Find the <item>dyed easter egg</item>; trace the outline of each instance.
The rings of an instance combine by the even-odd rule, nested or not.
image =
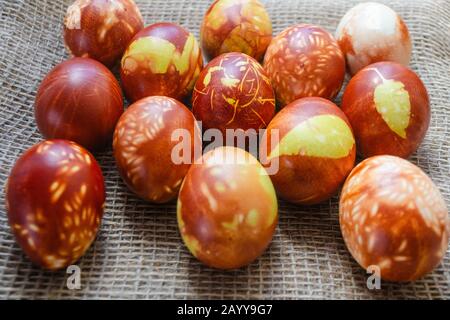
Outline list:
[[[352,171],[343,188],[340,203],[340,224],[343,237],[350,252],[359,264],[365,269],[371,266],[377,267],[382,279],[389,281],[415,281],[433,270],[442,260],[447,250],[450,231],[450,225],[447,207],[443,198],[438,189],[426,174],[419,168],[407,161],[397,157],[389,156],[377,156],[365,160]]]
[[[273,182],[277,192],[280,197],[292,203],[304,205],[316,204],[326,200],[334,195],[354,166],[356,154],[355,140],[349,123],[344,113],[334,103],[322,98],[304,98],[295,101],[287,106],[276,115],[269,125],[260,147],[260,159],[265,167],[278,169],[271,176]]]
[[[181,100],[191,93],[197,78],[203,66],[203,58],[195,37],[185,29],[175,24],[169,23],[158,23],[145,28],[135,36],[129,45],[122,59],[121,68],[121,76],[124,89],[128,98],[133,102],[148,96],[166,96]]]
[[[363,157],[387,154],[407,158],[418,149],[428,129],[430,121],[430,105],[427,91],[423,83],[415,73],[402,65],[391,62],[381,62],[369,66],[363,69],[352,78],[345,90],[342,102],[342,109],[346,114],[353,128],[357,142],[359,151]]]
[[[297,99],[307,97],[322,97],[330,100],[335,98],[341,89],[345,75],[345,59],[336,41],[330,33],[320,27],[306,24],[300,24],[288,28],[275,37],[268,48],[264,61],[264,67],[271,80],[276,93],[277,100],[282,107]]]
[[[339,23],[336,33],[336,38],[346,58],[348,68],[351,74],[355,74],[361,69],[373,63],[384,61],[390,61],[399,63],[407,66],[410,61],[412,46],[408,28],[400,16],[390,8],[380,3],[369,2],[359,4],[348,11]]]
[[[228,53],[220,56],[211,61],[201,73],[196,83],[192,99],[193,113],[202,124],[205,129],[218,129],[225,133],[226,129],[242,130],[265,128],[273,117],[275,113],[275,96],[269,79],[260,64],[252,58],[242,53]]]
[[[200,132],[196,125],[195,119],[191,112],[182,104],[176,100],[167,97],[153,96],[142,99],[130,106],[120,119],[116,128],[113,142],[114,154],[119,171],[124,181],[132,191],[145,200],[156,203],[165,203],[175,198],[186,173],[194,160],[196,146],[201,149],[201,141]]]
[[[272,24],[269,16],[265,8],[261,2],[257,0],[218,0],[213,3],[204,17],[201,29],[201,42],[203,50],[209,59],[214,58],[224,53],[233,52],[241,52],[253,57],[258,61],[262,59],[269,44],[272,38]]]
[[[77,57],[91,58],[111,67],[121,58],[129,42],[134,36],[138,32],[143,28],[143,20],[140,12],[133,0],[77,0],[68,8],[64,22],[64,37],[66,45],[71,54]]]
[[[104,211],[105,195],[104,182],[101,170],[95,159],[89,152],[73,142],[62,140],[49,140],[40,143],[27,150],[16,162],[10,174],[6,188],[6,203],[9,223],[18,243],[30,260],[44,268],[52,270],[64,268],[76,262],[88,249],[96,237]]]
[[[253,156],[241,149],[230,147],[219,147],[204,155],[201,162],[193,165],[190,169],[181,188],[177,208],[178,224],[184,242],[192,254],[203,263],[211,267],[222,269],[236,269],[250,264],[264,252],[272,240],[278,220],[278,206],[275,191],[271,182],[264,169]]]
[[[110,70],[100,63],[92,59],[84,58],[73,58],[60,64],[50,71],[41,84],[38,90],[35,103],[35,116],[37,125],[41,133],[48,139],[64,139],[73,141],[90,150],[100,150],[111,144],[113,132],[119,118],[124,111],[122,91],[118,82]]]

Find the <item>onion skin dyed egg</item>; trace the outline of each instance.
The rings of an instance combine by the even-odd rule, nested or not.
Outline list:
[[[261,65],[254,59],[242,53],[228,53],[220,56],[211,61],[201,73],[196,83],[192,99],[193,112],[197,120],[201,121],[204,128],[209,129],[216,128],[225,133],[227,129],[253,129],[257,130],[266,127],[275,114],[275,95],[270,81]]]
[[[344,93],[342,103],[342,109],[346,114],[353,128],[356,138],[359,151],[364,158],[384,154],[407,158],[418,149],[426,134],[430,121],[430,105],[427,91],[423,83],[415,73],[402,65],[391,62],[381,62],[369,66],[357,73],[350,81]]]
[[[336,97],[342,86],[345,76],[345,59],[336,41],[330,33],[320,27],[306,24],[300,24],[288,28],[273,39],[267,50],[264,61],[264,67],[271,80],[276,93],[277,100],[282,107],[295,100],[306,97],[320,97],[332,100]]]
[[[199,260],[210,267],[227,270],[241,268],[253,262],[265,251],[272,239],[278,220],[278,204],[274,188],[264,169],[254,157],[242,149],[231,147],[220,147],[205,154],[202,159],[201,163],[195,163],[190,169],[181,187],[177,209],[178,224],[184,242],[192,254]]]
[[[348,11],[344,16],[338,26],[336,33],[336,38],[346,58],[348,68],[349,72],[353,75],[363,68],[376,62],[387,61],[397,62],[406,66],[409,64],[411,55],[412,47],[410,36],[407,26],[398,14],[390,8],[380,3],[367,2],[359,4]]]
[[[195,146],[202,146],[200,131],[192,114],[183,104],[171,98],[154,96],[140,100],[129,107],[119,121],[115,132],[113,144],[114,154],[119,171],[124,181],[133,192],[143,199],[155,203],[165,203],[174,199],[177,195],[182,182],[195,156]],[[172,133],[181,128],[190,134],[189,141],[182,141],[190,144],[190,155],[181,155],[189,158],[183,163],[175,162],[171,155],[179,142],[176,138],[172,142]]]
[[[72,142],[64,140],[48,140],[34,146],[23,154],[17,161],[10,174],[6,188],[6,201],[9,223],[18,243],[29,258],[36,264],[46,269],[53,270],[62,269],[76,262],[88,249],[94,240],[100,225],[103,214],[105,199],[104,181],[101,170],[93,156],[80,146]]]
[[[35,117],[40,132],[48,139],[64,139],[73,141],[90,150],[98,150],[110,145],[115,126],[124,109],[120,85],[111,72],[102,64],[94,60],[85,58],[74,58],[57,65],[45,78],[38,89],[35,105]]]
[[[356,151],[355,142],[351,127],[344,113],[334,103],[322,98],[304,98],[295,101],[287,106],[277,114],[268,127],[260,147],[260,159],[265,167],[273,167],[273,162],[278,161],[279,170],[271,176],[274,185],[279,196],[289,202],[301,205],[308,205],[317,204],[330,198],[335,194],[355,165]],[[272,141],[277,137],[278,141]]]
[[[114,66],[121,58],[128,44],[135,34],[143,28],[143,20],[140,12],[133,0],[77,0],[68,8],[64,22],[64,37],[66,45],[70,53],[75,56],[95,59],[109,67]]]
[[[340,223],[342,234],[348,249],[357,262],[365,269],[371,266],[379,266],[381,278],[388,281],[403,282],[417,280],[433,270],[442,260],[447,250],[450,231],[450,227],[447,208],[443,198],[438,189],[427,175],[416,166],[401,158],[390,156],[376,156],[364,161],[355,168],[348,178],[343,188],[340,203]]]
[[[265,8],[261,2],[257,0],[217,0],[211,6],[205,16],[201,28],[201,42],[203,50],[208,59],[212,59],[222,54],[230,52],[239,52],[244,53],[254,58],[259,61],[262,60],[266,50],[272,39],[272,24],[269,16]]]
[[[145,28],[136,35],[128,47],[122,59],[121,68],[122,83],[127,97],[133,102],[148,96],[166,96],[182,100],[191,93],[198,76],[203,67],[203,58],[196,39],[192,34],[180,26],[170,23],[158,23]]]

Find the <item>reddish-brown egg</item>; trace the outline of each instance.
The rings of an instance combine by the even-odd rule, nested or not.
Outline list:
[[[322,98],[304,98],[295,101],[287,106],[277,114],[268,127],[260,147],[260,158],[265,168],[270,168],[271,178],[280,197],[292,203],[305,205],[316,204],[328,199],[334,195],[354,166],[356,154],[355,140],[349,123],[344,113],[334,103]]]
[[[183,239],[190,252],[199,260],[210,267],[222,269],[235,269],[248,265],[258,258],[267,248],[273,237],[278,220],[278,204],[274,188],[264,169],[252,155],[241,149],[230,147],[220,147],[205,154],[201,161],[192,165],[181,187],[177,208],[178,224]]]
[[[66,45],[71,54],[77,57],[82,57],[91,58],[111,67],[121,58],[128,44],[135,34],[143,28],[143,20],[140,12],[133,0],[77,0],[68,8],[64,22],[64,36]]]
[[[245,130],[265,128],[273,117],[275,113],[275,96],[269,79],[260,64],[252,58],[242,53],[228,53],[220,56],[211,61],[201,73],[196,83],[192,99],[193,113],[206,129],[216,128],[225,133],[226,129],[241,129]]]
[[[174,199],[177,195],[182,182],[197,153],[196,148],[202,148],[200,132],[193,115],[183,104],[171,98],[159,96],[153,96],[140,100],[129,107],[119,121],[115,132],[113,144],[115,157],[120,174],[129,188],[143,199],[156,203],[164,203]]]
[[[345,59],[336,41],[330,33],[320,27],[306,24],[300,24],[288,28],[275,37],[268,48],[264,61],[264,67],[272,81],[276,93],[277,101],[283,106],[297,99],[305,97],[322,97],[330,100],[335,98],[341,89],[345,75]]]
[[[201,41],[203,50],[209,59],[214,58],[224,53],[233,52],[241,52],[253,57],[258,61],[262,59],[269,44],[272,38],[272,24],[269,16],[265,8],[261,2],[257,0],[216,0],[210,7],[204,18],[201,28]]]
[[[342,109],[346,114],[353,128],[357,142],[359,152],[365,157],[387,154],[406,158],[416,151],[424,138],[430,122],[430,109],[429,100],[426,88],[418,76],[408,68],[394,62],[381,62],[366,67],[351,79],[344,93],[342,103]]]
[[[185,29],[175,24],[169,23],[158,23],[145,28],[136,35],[128,47],[122,59],[121,70],[121,76],[124,89],[127,96],[133,102],[148,96],[167,96],[181,100],[191,93],[198,76],[203,67],[203,60],[201,52],[195,37]]]
[[[342,234],[349,251],[358,263],[365,269],[372,265],[379,268],[381,278],[388,281],[413,281],[422,277],[433,270],[443,258],[447,250],[450,231],[450,223],[448,217],[448,211],[444,200],[438,189],[427,175],[420,169],[407,161],[397,157],[389,156],[377,156],[366,160],[356,167],[349,176],[343,188],[340,203],[340,222]]]
[[[410,60],[412,48],[411,40],[408,29],[404,22],[398,14],[390,8],[380,3],[369,2],[359,4],[348,11],[342,19],[336,31],[336,38],[346,58],[349,71],[352,75],[357,73],[361,69],[373,63],[384,61],[391,61],[400,63],[407,66]]]
[[[87,151],[75,143],[64,140],[48,140],[34,146],[23,154],[18,160],[12,170],[6,188],[6,201],[9,223],[18,243],[29,258],[35,263],[47,269],[54,270],[63,268],[76,262],[88,249],[95,238],[102,219],[105,199],[104,181],[101,170],[93,156]]]
[[[124,109],[123,104],[123,99],[120,86],[114,76],[105,66],[94,60],[85,58],[73,58],[58,65],[46,76],[39,88],[35,103],[35,118],[40,131],[47,139],[67,139],[78,143],[90,150],[95,150],[103,148],[111,143],[112,135],[116,124]]]

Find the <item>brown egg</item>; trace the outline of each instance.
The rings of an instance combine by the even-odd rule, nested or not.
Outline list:
[[[203,50],[209,59],[214,58],[224,53],[233,52],[239,52],[244,53],[254,58],[258,61],[262,59],[269,44],[272,38],[272,24],[269,16],[265,8],[261,2],[257,0],[216,0],[210,7],[203,20],[201,31],[201,41]]]
[[[73,141],[90,150],[98,150],[110,145],[115,126],[124,109],[121,89],[113,74],[104,66],[95,60],[84,58],[74,58],[57,65],[45,78],[38,89],[35,105],[35,118],[40,132],[48,139],[64,139]]]
[[[398,14],[390,8],[380,3],[369,2],[359,4],[348,11],[342,19],[336,31],[336,38],[346,58],[349,71],[353,75],[363,68],[373,63],[384,61],[393,61],[407,66],[410,60],[412,48],[411,40],[408,29],[404,22]]]
[[[288,28],[273,39],[267,51],[264,61],[264,67],[272,81],[276,94],[277,100],[282,107],[297,99],[307,97],[322,97],[330,100],[335,98],[341,89],[345,75],[345,59],[336,41],[330,33],[320,27],[306,24],[300,24]]]
[[[272,239],[278,220],[278,206],[275,191],[271,182],[265,171],[255,158],[244,150],[232,147],[220,147],[205,154],[199,163],[194,164],[189,171],[182,185],[178,201],[178,224],[183,239],[190,252],[199,260],[210,267],[222,269],[235,269],[248,265],[256,259],[265,251]]]
[[[121,58],[129,42],[134,36],[138,32],[143,28],[143,20],[140,12],[133,0],[77,0],[68,8],[64,22],[64,36],[66,45],[71,54],[77,57],[82,57],[95,59],[108,66],[111,67]]]
[[[64,140],[50,140],[39,143],[24,153],[17,161],[10,174],[6,188],[6,201],[9,223],[18,243],[29,258],[35,263],[47,269],[54,270],[64,268],[76,262],[88,249],[95,238],[102,218],[105,200],[104,182],[101,170],[93,156],[87,151],[75,143]]]
[[[346,114],[354,130],[359,151],[363,157],[387,154],[407,158],[417,150],[424,138],[430,124],[430,108],[427,90],[418,76],[408,68],[394,62],[381,62],[366,67],[351,79],[344,93],[342,103],[342,109]]]
[[[194,161],[196,153],[195,148],[199,147],[201,152],[201,142],[200,131],[191,112],[182,103],[167,97],[153,96],[140,100],[129,107],[120,119],[115,132],[113,145],[114,149],[114,154],[120,174],[129,188],[143,199],[156,203],[164,203],[174,199],[177,195],[181,184],[190,166]],[[181,132],[180,136],[176,132]]]
[[[201,73],[196,83],[192,99],[193,113],[206,129],[216,128],[225,133],[227,129],[241,129],[245,130],[266,128],[275,113],[275,96],[269,79],[260,64],[252,58],[242,53],[226,53],[211,61]]]
[[[372,265],[379,268],[382,279],[389,281],[413,281],[422,277],[433,270],[442,260],[447,250],[450,231],[450,226],[447,207],[438,189],[424,172],[414,165],[403,159],[391,156],[377,156],[366,160],[356,167],[349,176],[343,188],[340,203],[340,222],[342,234],[349,251],[359,264],[365,269]]]
[[[295,101],[280,111],[270,123],[260,145],[260,158],[264,166],[273,170],[271,177],[279,196],[292,203],[306,205],[316,204],[326,200],[334,195],[354,166],[356,153],[355,140],[349,123],[344,113],[333,103],[322,98],[304,98]]]
[[[158,23],[145,28],[136,35],[128,47],[122,59],[121,70],[121,76],[124,89],[127,96],[133,102],[148,96],[168,96],[180,100],[186,98],[191,92],[198,76],[203,67],[203,58],[195,37],[185,29],[175,24],[169,23]]]

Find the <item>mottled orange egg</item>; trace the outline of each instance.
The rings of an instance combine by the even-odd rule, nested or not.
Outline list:
[[[143,20],[140,12],[133,0],[77,0],[68,8],[64,23],[64,36],[66,45],[69,51],[75,56],[95,59],[108,66],[112,67],[122,56],[129,42],[134,36],[138,32],[143,28]]]
[[[148,96],[166,96],[181,100],[187,97],[191,92],[198,76],[203,67],[203,58],[196,39],[193,35],[183,28],[175,24],[169,23],[158,23],[145,28],[135,36],[129,45],[122,59],[121,68],[121,76],[123,87],[128,98],[133,102]]]
[[[253,57],[258,61],[262,59],[269,44],[272,38],[272,24],[269,16],[265,8],[261,2],[257,0],[216,0],[209,9],[204,18],[201,29],[201,43],[204,52],[209,59],[214,58],[224,53],[233,52],[241,52]]]
[[[88,249],[96,237],[104,211],[105,195],[104,182],[101,170],[93,156],[86,150],[74,143],[66,140],[49,140],[40,143],[27,150],[16,162],[10,174],[6,188],[6,201],[9,223],[18,243],[29,258],[35,263],[47,269],[54,270],[66,267],[77,261]]]
[[[222,269],[234,269],[248,265],[256,259],[265,251],[272,239],[278,220],[278,205],[274,188],[264,169],[252,155],[241,149],[230,147],[220,147],[205,154],[199,163],[194,164],[190,169],[181,188],[177,207],[179,228],[183,239],[190,252],[203,263],[211,267]]]
[[[202,124],[205,129],[220,129],[225,135],[226,129],[243,130],[253,129],[257,130],[266,127],[275,114],[275,97],[270,80],[259,63],[251,57],[241,53],[228,53],[220,56],[211,61],[201,73],[196,83],[192,99],[193,113]]]
[[[195,147],[199,147],[201,152],[201,142],[200,131],[190,110],[176,100],[166,97],[154,96],[142,99],[130,106],[120,119],[115,131],[113,144],[114,154],[120,174],[129,188],[140,197],[148,201],[156,203],[165,203],[175,198],[182,182],[196,154]]]
[[[288,28],[275,37],[268,48],[264,61],[264,67],[272,81],[276,94],[277,100],[282,107],[297,99],[307,97],[320,97],[328,99],[334,99],[341,89],[345,76],[345,59],[336,41],[330,33],[320,27],[306,24],[300,24]]]
[[[446,204],[438,189],[431,180],[421,169],[407,161],[397,157],[389,156],[376,156],[366,160],[356,167],[349,176],[343,188],[340,203],[340,222],[342,234],[349,251],[359,264],[365,269],[371,266],[378,268],[381,278],[388,281],[415,281],[433,270],[442,260],[447,251],[450,232],[450,223]]]

